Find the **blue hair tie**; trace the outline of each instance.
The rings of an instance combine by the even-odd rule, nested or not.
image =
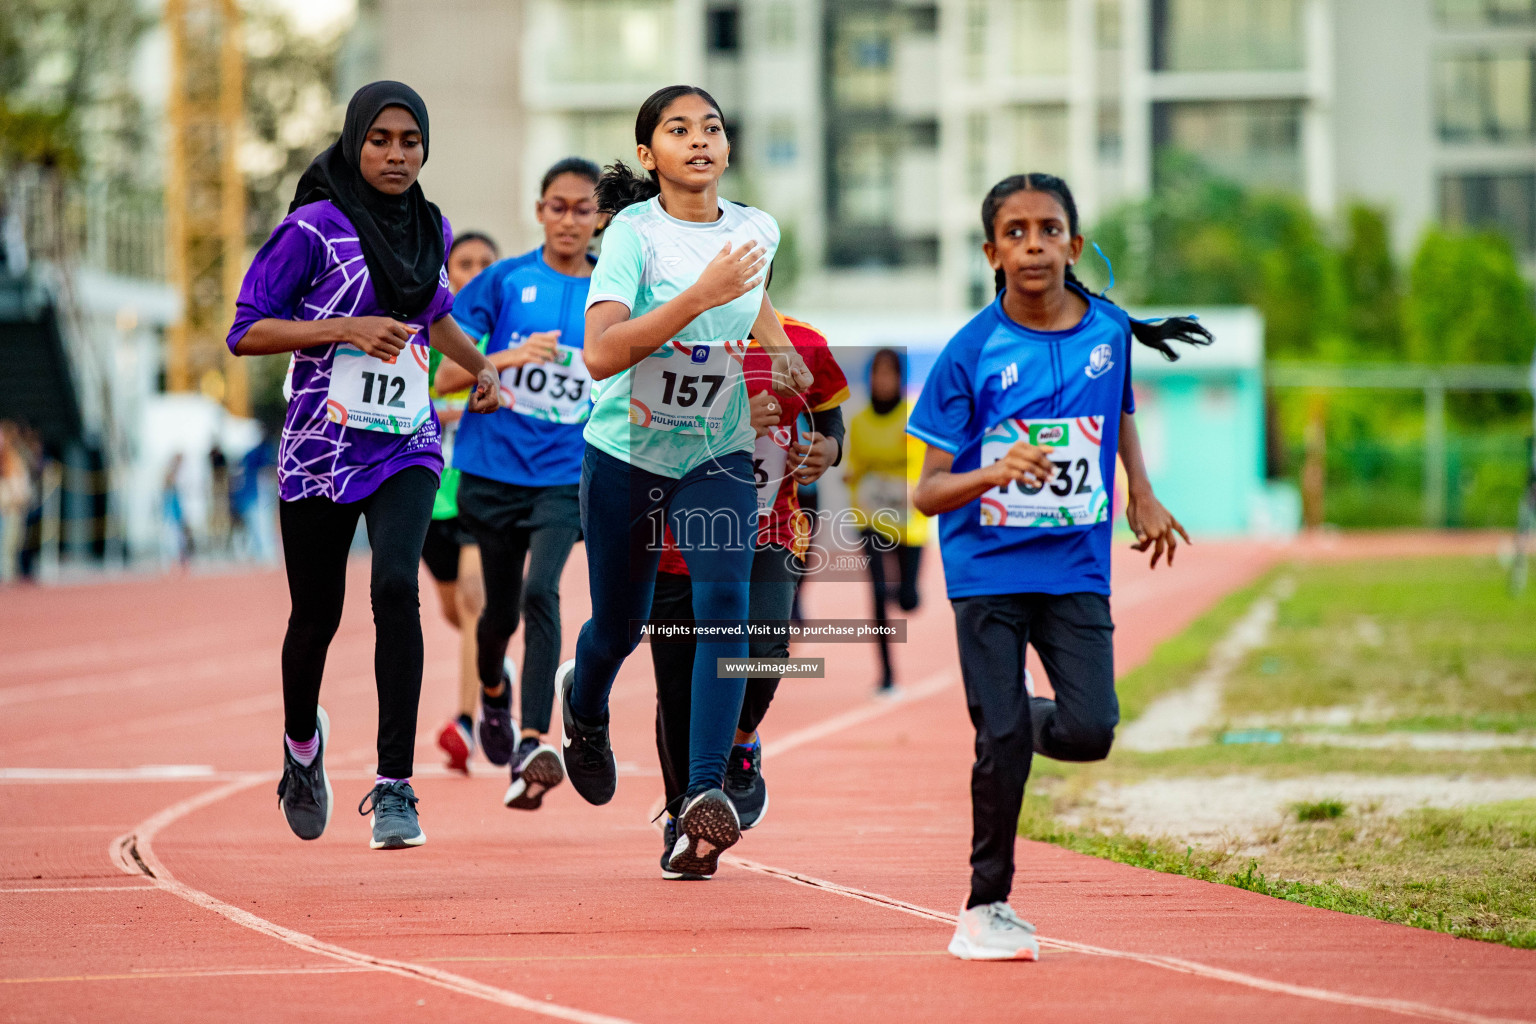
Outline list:
[[[1097,242],[1094,241],[1091,243],[1094,250],[1100,257],[1105,262],[1109,277],[1109,283],[1105,286],[1104,291],[1106,292],[1113,288],[1115,284],[1115,278],[1113,268],[1111,262]]]

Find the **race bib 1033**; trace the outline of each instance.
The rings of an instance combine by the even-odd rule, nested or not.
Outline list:
[[[557,344],[555,358],[549,362],[533,363],[504,369],[500,374],[503,391],[511,399],[511,412],[563,424],[577,424],[586,422],[591,413],[591,378],[580,350]]]
[[[1061,419],[1010,419],[989,429],[982,440],[981,465],[986,467],[1002,459],[1015,442],[1025,441],[1048,450],[1057,474],[1045,485],[1031,488],[1018,481],[990,490],[980,499],[982,524],[987,526],[1045,528],[1095,524],[1108,520],[1110,502],[1100,466],[1104,416],[1085,416]]]
[[[390,360],[377,358],[350,344],[339,344],[334,351],[326,405],[328,419],[345,427],[395,434],[412,434],[428,420],[431,407],[428,382],[429,351],[426,345],[408,343],[403,351]]]
[[[654,352],[633,369],[631,377],[630,422],[636,426],[682,434],[719,434],[726,428],[725,416],[733,407],[733,396],[739,385],[746,344],[738,341],[690,344],[673,341]]]

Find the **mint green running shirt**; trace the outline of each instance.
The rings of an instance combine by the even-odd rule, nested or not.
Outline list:
[[[702,384],[688,370],[707,371],[704,346],[715,352],[731,341],[733,352],[743,351],[763,302],[762,284],[727,304],[705,311],[669,342],[633,367],[594,385],[594,406],[583,437],[597,448],[648,472],[677,479],[715,456],[752,449],[756,437],[750,423],[749,404],[736,359],[734,376],[713,392],[707,376]],[[586,308],[603,301],[621,302],[635,319],[671,300],[696,282],[706,265],[729,243],[733,249],[751,240],[760,243],[771,262],[781,236],[776,221],[764,211],[720,200],[721,217],[710,223],[682,221],[667,214],[656,197],[621,210],[603,234],[602,251],[591,280]],[[714,397],[708,416],[699,415],[691,427],[650,407],[642,398],[663,394],[680,405],[697,393],[697,400],[683,411],[702,410],[706,398]],[[640,393],[635,395],[637,373]]]

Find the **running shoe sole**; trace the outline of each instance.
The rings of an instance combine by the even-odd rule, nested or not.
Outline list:
[[[1038,949],[1026,946],[1012,952],[1003,950],[975,946],[963,937],[956,935],[948,946],[948,951],[953,955],[963,960],[982,961],[1038,961]]]
[[[423,831],[419,831],[414,837],[405,837],[393,834],[386,836],[383,840],[371,839],[369,845],[372,850],[395,850],[423,846],[427,840]]]
[[[565,773],[558,755],[552,748],[544,747],[535,752],[523,768],[518,778],[512,781],[504,796],[504,805],[510,809],[535,810],[540,808],[545,794],[565,780]]]
[[[709,879],[717,871],[719,855],[740,840],[741,828],[734,808],[721,790],[711,790],[696,798],[687,807],[678,821],[679,838],[669,861],[668,871],[681,877],[696,876],[702,879]]]
[[[465,774],[469,773],[468,760],[472,752],[468,736],[462,726],[451,720],[442,728],[437,737],[437,745],[449,757],[447,768]]]

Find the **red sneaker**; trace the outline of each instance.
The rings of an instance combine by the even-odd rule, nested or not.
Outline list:
[[[452,770],[468,774],[468,760],[473,749],[473,740],[471,735],[456,718],[448,722],[440,731],[437,737],[437,744],[448,756],[447,766]]]

